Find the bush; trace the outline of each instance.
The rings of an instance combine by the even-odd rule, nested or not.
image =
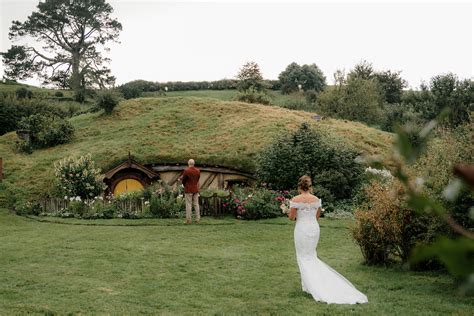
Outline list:
[[[395,126],[408,124],[420,126],[422,125],[424,121],[421,117],[419,113],[415,111],[413,107],[403,104],[387,104],[384,109],[384,118],[381,127],[382,130],[390,132],[395,132]]]
[[[411,251],[419,239],[423,239],[422,235],[426,232],[423,224],[424,220],[421,216],[417,216],[415,212],[405,207],[403,197],[403,189],[399,183],[390,183],[390,185],[383,185],[374,181],[367,186],[364,191],[368,198],[368,202],[360,206],[355,212],[355,225],[351,228],[353,237],[356,242],[360,247],[365,260],[369,264],[387,264],[397,257],[404,262],[406,262]]]
[[[118,105],[119,101],[118,97],[111,91],[109,89],[108,91],[104,91],[98,94],[97,101],[97,106],[105,111],[106,114],[111,114],[114,108]]]
[[[160,218],[166,218],[181,217],[183,213],[185,206],[184,196],[179,191],[175,191],[171,188],[165,184],[161,184],[157,189],[155,194],[152,195],[150,199],[150,211],[153,216]]]
[[[60,91],[56,91],[54,94],[54,96],[60,98],[64,97],[64,93]]]
[[[74,134],[74,128],[70,122],[54,115],[47,115],[35,114],[21,120],[18,127],[30,131],[30,137],[31,145],[35,148],[43,148],[50,147],[61,144],[68,143],[72,138]]]
[[[367,80],[355,78],[347,81],[346,85],[335,86],[331,89],[326,89],[319,94],[317,100],[318,110],[324,114],[331,117],[339,118],[364,122],[368,124],[379,124],[382,119],[382,114],[383,96],[376,82],[371,80]]]
[[[232,195],[228,198],[224,204],[224,206],[229,212],[234,214],[239,219],[253,220],[278,217],[283,215],[280,207],[284,200],[291,197],[289,191],[279,192],[262,188],[254,188],[248,187],[244,188],[236,187]]]
[[[296,132],[284,136],[277,139],[258,156],[256,173],[262,182],[266,182],[271,189],[282,190],[287,190],[295,187],[299,177],[306,174],[312,177],[315,193],[327,202],[351,198],[361,182],[363,177],[363,167],[354,160],[359,155],[351,150],[330,145],[321,136],[304,122]]]
[[[55,169],[56,183],[57,190],[61,197],[80,197],[83,199],[90,199],[102,193],[105,188],[105,185],[100,174],[100,169],[96,168],[90,154],[78,158],[70,157],[64,159],[54,164]]]
[[[250,103],[254,103],[263,104],[267,105],[270,104],[270,99],[266,93],[250,88],[248,90],[241,92],[237,95],[237,100],[240,101]]]
[[[314,105],[313,105],[310,103],[304,101],[302,100],[294,99],[292,100],[287,100],[283,103],[283,107],[291,110],[308,111],[314,111],[315,109]]]
[[[453,166],[460,164],[474,164],[474,156],[472,152],[472,140],[474,136],[474,125],[471,121],[459,126],[455,130],[439,128],[436,134],[427,145],[426,151],[414,166],[414,173],[421,179],[423,179],[424,189],[432,198],[444,204],[452,217],[463,226],[469,229],[474,229],[474,221],[469,215],[469,209],[474,203],[474,193],[466,188],[460,191],[459,195],[453,199],[445,192],[445,188],[456,179],[452,172]],[[454,233],[450,231],[439,231],[437,232],[454,237]],[[429,229],[435,233],[434,227]]]
[[[33,96],[33,92],[30,90],[24,87],[19,87],[15,92],[17,98],[20,99],[24,99],[26,98],[31,99]]]
[[[22,153],[31,154],[32,154],[33,150],[33,148],[30,141],[26,141],[26,140],[21,139],[17,141],[15,146],[16,150]]]

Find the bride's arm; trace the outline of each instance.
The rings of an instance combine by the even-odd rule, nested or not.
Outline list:
[[[296,208],[290,208],[290,212],[288,214],[288,218],[291,220],[296,220],[297,210]]]
[[[316,214],[316,218],[318,221],[321,215],[321,207],[319,207]]]

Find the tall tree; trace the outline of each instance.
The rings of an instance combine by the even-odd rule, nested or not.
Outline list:
[[[237,76],[238,82],[238,89],[241,91],[245,91],[251,89],[258,91],[260,91],[264,89],[263,77],[259,65],[255,62],[251,61],[244,64],[241,68]]]
[[[365,60],[364,60],[355,65],[354,68],[348,74],[348,79],[353,79],[358,78],[356,79],[370,80],[374,78],[375,74],[374,68],[373,68],[372,64]]]
[[[396,103],[400,103],[401,101],[403,90],[407,85],[407,83],[400,75],[400,71],[395,71],[385,70],[387,71],[375,72],[375,78],[377,81],[384,94],[385,101],[391,104]]]
[[[6,66],[5,72],[6,78],[17,79],[25,79],[35,75],[42,79],[44,84],[54,83],[60,86],[68,85],[75,91],[76,97],[79,101],[83,100],[86,86],[97,86],[102,88],[113,83],[115,79],[110,73],[110,69],[105,66],[110,60],[101,54],[110,50],[104,45],[110,41],[117,42],[119,33],[122,29],[121,23],[109,16],[113,11],[113,7],[104,0],[47,0],[39,3],[36,11],[31,14],[25,22],[13,21],[9,34],[9,38],[14,41],[25,40],[25,45],[14,45],[6,52],[2,53],[3,61]]]

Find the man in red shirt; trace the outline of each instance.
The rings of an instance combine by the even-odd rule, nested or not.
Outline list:
[[[181,181],[184,186],[185,197],[186,207],[186,224],[191,224],[192,220],[192,207],[193,205],[196,215],[196,222],[199,223],[200,219],[199,196],[199,188],[200,170],[195,167],[195,162],[192,158],[188,162],[188,168],[185,169],[181,177]]]

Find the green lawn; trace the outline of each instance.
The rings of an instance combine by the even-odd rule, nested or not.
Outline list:
[[[202,225],[184,226],[181,220],[118,220],[96,221],[58,220],[63,224],[42,222],[9,214],[6,210],[0,210],[0,314],[48,313],[115,314],[157,313],[164,314],[301,314],[422,315],[437,314],[470,315],[474,307],[472,299],[459,297],[449,277],[435,273],[407,272],[400,268],[379,268],[362,265],[361,255],[356,245],[352,242],[347,228],[349,221],[321,219],[322,234],[318,254],[326,262],[344,275],[369,297],[369,304],[354,306],[337,306],[318,303],[301,291],[292,238],[294,223],[282,218],[271,220],[251,222],[238,221],[230,218],[222,219],[204,218]],[[138,226],[119,226],[131,223]]]

